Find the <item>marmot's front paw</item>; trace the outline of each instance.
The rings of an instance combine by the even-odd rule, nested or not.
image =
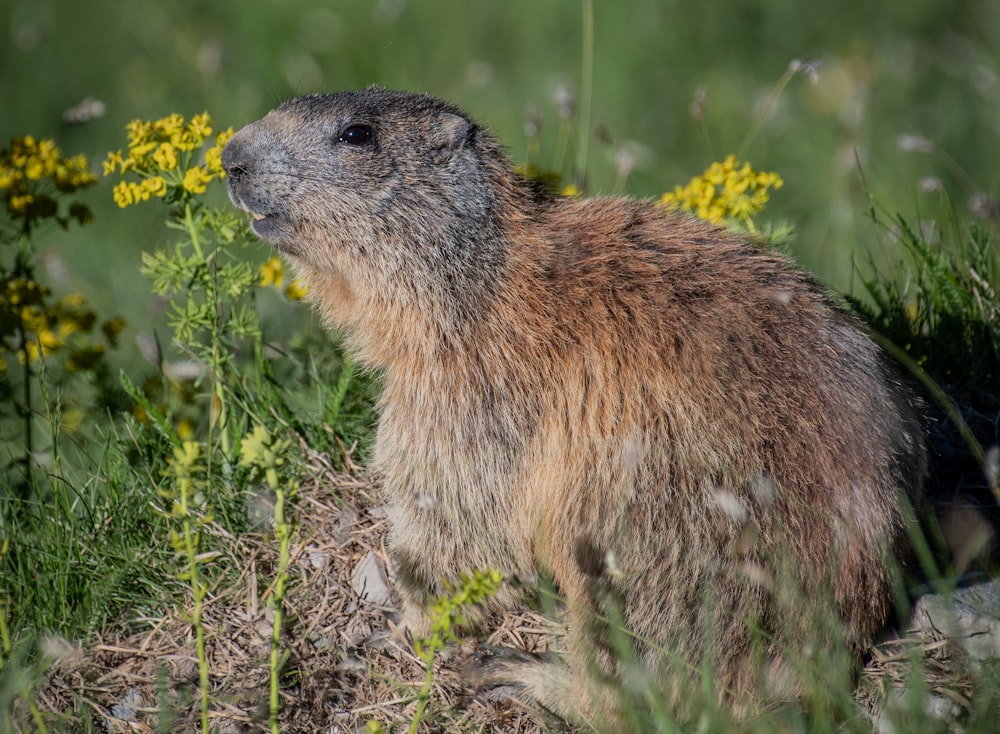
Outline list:
[[[509,647],[481,645],[461,668],[461,674],[474,700],[489,701],[512,700],[531,709],[542,719],[549,730],[558,731],[565,727],[567,719],[575,718],[574,695],[569,676],[569,670],[558,655],[551,653],[533,654]]]
[[[500,687],[523,687],[523,674],[526,667],[543,665],[547,662],[543,657],[510,647],[483,644],[479,646],[463,668],[463,676],[469,683],[470,687],[484,689]]]

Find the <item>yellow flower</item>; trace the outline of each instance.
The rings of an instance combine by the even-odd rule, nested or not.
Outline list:
[[[124,161],[123,153],[120,149],[113,152],[109,152],[103,164],[103,170],[104,176],[108,176],[114,173],[117,169],[122,168]]]
[[[24,214],[34,202],[34,196],[30,194],[11,197],[8,205],[12,213],[16,214]]]
[[[46,355],[55,351],[62,347],[64,342],[56,333],[49,329],[43,329],[37,333],[37,343],[33,340],[28,343],[28,346],[36,346],[34,358],[37,358],[37,345],[41,344],[41,354]]]
[[[120,208],[124,208],[138,201],[134,190],[137,186],[132,182],[122,181],[115,185],[112,192],[114,200]]]
[[[165,171],[170,171],[177,167],[178,163],[178,159],[176,151],[173,145],[167,141],[159,145],[153,155],[153,159],[160,168]]]
[[[206,112],[193,117],[188,124],[180,127],[171,135],[171,141],[180,151],[191,151],[202,145],[212,132],[211,119]],[[179,119],[183,122],[183,118]]]
[[[212,134],[212,121],[207,112],[201,114],[193,116],[187,126],[187,132],[199,145]]]
[[[268,287],[272,286],[279,287],[282,285],[284,268],[283,263],[278,257],[272,257],[259,267],[259,285],[262,287]]]
[[[97,177],[89,168],[89,163],[83,154],[60,160],[56,162],[53,172],[49,174],[53,179],[57,189],[66,192],[71,192],[80,187],[96,183]]]
[[[205,151],[205,164],[207,169],[218,178],[225,178],[225,173],[221,160],[222,148],[218,146],[214,146]]]
[[[172,113],[166,117],[158,120],[152,123],[152,127],[160,139],[171,139],[177,135],[182,131],[184,124],[184,117],[177,113]]]
[[[125,158],[120,149],[119,150],[108,152],[108,157],[104,159],[104,175],[109,176],[120,168],[124,173],[125,169]]]
[[[769,190],[780,188],[784,183],[776,172],[757,172],[747,163],[739,163],[731,154],[721,162],[713,162],[701,176],[696,176],[684,187],[678,186],[671,192],[663,194],[659,202],[668,209],[684,209],[693,212],[698,217],[717,224],[727,221],[737,221],[753,232],[753,217],[761,212],[769,199]]]
[[[164,197],[167,191],[165,179],[161,176],[152,176],[142,181],[140,185],[142,192],[142,200],[147,200],[152,196]]]
[[[729,160],[727,157],[726,162],[721,163],[716,162],[711,164],[705,172],[703,177],[706,181],[714,186],[722,184],[724,180],[726,171],[726,164]]]
[[[21,307],[20,314],[20,319],[25,329],[35,332],[40,332],[47,328],[48,322],[47,314],[40,308],[36,305],[32,304]]]
[[[8,167],[0,163],[0,191],[5,191],[13,188],[18,181],[19,173],[16,169]]]
[[[202,166],[194,166],[185,173],[182,184],[184,189],[193,194],[200,194],[205,192],[207,183],[212,180],[212,176]]]
[[[59,164],[63,162],[61,151],[56,144],[54,140],[48,139],[44,139],[38,143],[37,158],[42,165],[43,175],[52,176],[55,172]],[[71,159],[67,159],[67,163]]]
[[[17,278],[6,283],[6,295],[8,303],[12,305],[31,304],[39,303],[45,296],[49,295],[50,291],[47,287],[40,286],[36,282],[22,278]]]
[[[234,131],[232,127],[230,127],[225,130],[217,134],[215,140],[216,146],[220,148],[224,147],[232,137],[234,135]]]
[[[41,178],[45,175],[45,166],[43,160],[37,156],[33,156],[28,159],[24,168],[25,176],[30,180],[37,180]]]
[[[194,426],[192,421],[189,417],[184,417],[176,424],[176,432],[179,438],[183,441],[188,441],[194,436]]]
[[[36,148],[36,144],[34,138],[30,135],[13,141],[11,160],[14,165],[19,168],[23,168],[26,164],[29,156],[33,153]]]
[[[145,144],[151,136],[153,131],[153,127],[151,123],[146,122],[136,119],[126,125],[126,130],[129,142],[129,148],[131,149],[139,145]]]
[[[134,120],[127,125],[128,149],[108,153],[104,163],[104,175],[110,175],[118,171],[126,179],[129,171],[137,174],[133,180],[122,180],[113,189],[113,198],[121,208],[156,197],[187,200],[192,196],[204,193],[210,181],[225,176],[221,160],[222,147],[232,135],[231,128],[214,135],[215,145],[204,150],[204,165],[191,165],[197,151],[212,135],[212,120],[207,113],[196,115],[186,122],[182,115],[174,113],[153,122]],[[78,180],[92,173],[67,169],[68,180]]]
[[[296,277],[285,290],[286,297],[291,301],[300,301],[307,295],[308,290],[304,284]]]
[[[53,351],[61,347],[64,342],[56,333],[50,330],[44,330],[38,334],[40,343],[45,351]]]
[[[136,169],[145,170],[153,166],[150,160],[150,154],[159,147],[157,142],[153,141],[139,144],[130,147],[129,157],[125,164],[127,167]]]
[[[240,458],[239,462],[241,466],[254,467],[264,471],[266,483],[273,488],[278,487],[278,468],[285,464],[286,460],[283,455],[292,446],[289,440],[272,437],[266,427],[257,424],[252,431],[244,436],[240,445]]]

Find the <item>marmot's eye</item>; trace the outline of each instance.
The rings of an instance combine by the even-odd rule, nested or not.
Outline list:
[[[373,136],[373,132],[370,126],[357,124],[349,126],[342,131],[338,139],[339,142],[355,145],[361,145],[369,141]]]

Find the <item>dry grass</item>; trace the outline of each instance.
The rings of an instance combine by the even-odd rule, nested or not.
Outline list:
[[[857,693],[858,702],[866,708],[872,720],[878,720],[881,713],[884,721],[888,711],[897,710],[897,716],[907,719],[915,709],[927,720],[928,730],[939,731],[964,731],[962,724],[973,712],[974,678],[971,674],[969,665],[959,646],[936,632],[923,631],[909,633],[876,646],[861,675]],[[908,699],[918,688],[922,700],[915,704]],[[897,727],[889,730],[902,731]]]
[[[281,642],[289,657],[283,669],[281,727],[284,732],[355,732],[374,719],[388,727],[408,725],[416,707],[414,696],[424,680],[424,667],[389,619],[394,609],[377,607],[360,598],[352,586],[353,569],[371,552],[383,569],[390,569],[384,547],[385,515],[361,470],[336,471],[326,456],[312,455],[312,477],[303,483],[298,502],[299,527],[292,549],[291,577],[286,593],[287,624]],[[123,636],[106,636],[83,647],[56,640],[47,641],[48,652],[54,659],[46,686],[37,695],[36,704],[45,712],[61,716],[77,711],[67,722],[72,730],[84,712],[111,732],[197,731],[197,664],[193,632],[186,609],[174,609],[158,617],[133,620],[142,631]],[[263,534],[228,539],[231,552],[213,563],[240,564],[239,582],[212,590],[205,606],[204,622],[211,673],[212,728],[220,733],[266,731],[269,645],[272,618],[267,602],[271,590],[265,586],[277,563],[277,551]],[[531,714],[512,703],[472,698],[463,687],[461,669],[474,651],[465,645],[441,657],[423,731],[539,732]],[[485,643],[539,652],[547,648],[543,620],[528,612],[503,617]]]

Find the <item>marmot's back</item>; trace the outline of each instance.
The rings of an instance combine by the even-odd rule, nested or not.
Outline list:
[[[889,558],[904,541],[902,502],[922,482],[926,462],[913,402],[871,340],[810,278],[785,260],[706,224],[666,213],[650,203],[618,199],[579,200],[550,195],[514,173],[495,140],[456,109],[430,97],[375,89],[293,100],[236,134],[223,153],[234,202],[254,213],[254,229],[293,259],[319,310],[346,334],[362,359],[384,369],[385,384],[375,457],[390,511],[390,542],[408,626],[420,629],[427,600],[476,568],[491,567],[525,578],[548,572],[569,603],[568,665],[495,661],[490,679],[514,679],[529,697],[571,718],[611,709],[594,700],[591,659],[611,678],[619,673],[597,616],[604,598],[620,604],[640,659],[661,676],[664,691],[679,702],[692,665],[713,665],[721,694],[739,701],[762,692],[760,652],[777,666],[804,647],[840,637],[859,650],[886,620],[891,599]],[[511,589],[498,602],[517,602]]]

